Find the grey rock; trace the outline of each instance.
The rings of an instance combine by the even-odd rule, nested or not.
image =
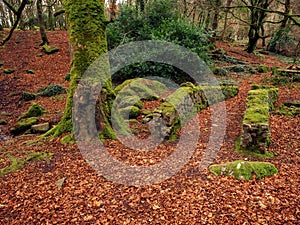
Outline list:
[[[47,132],[50,128],[50,127],[49,123],[41,123],[43,124],[39,124],[33,125],[31,127],[31,132],[34,133],[43,133]]]

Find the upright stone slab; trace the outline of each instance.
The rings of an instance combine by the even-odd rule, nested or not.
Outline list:
[[[269,119],[269,111],[275,106],[273,106],[276,101],[278,97],[278,88],[260,88],[258,89],[248,91],[247,103],[247,107],[244,115],[242,128],[242,132],[240,146],[244,150],[254,151],[258,151],[263,154],[264,154],[267,147],[269,143],[270,132]]]

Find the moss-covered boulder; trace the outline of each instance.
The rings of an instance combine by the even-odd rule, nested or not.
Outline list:
[[[249,180],[253,179],[254,174],[257,180],[258,179],[262,179],[262,178],[271,176],[278,173],[277,169],[273,164],[265,162],[252,162],[240,160],[235,161],[222,164],[215,164],[210,166],[209,169],[215,176],[220,175],[233,176],[236,178],[234,179],[243,180]]]
[[[0,125],[6,125],[7,123],[7,121],[3,119],[0,119]],[[0,131],[1,131],[1,130],[0,129]]]
[[[71,75],[70,73],[66,73],[65,76],[64,80],[66,81],[70,81]]]
[[[262,64],[258,66],[257,71],[260,73],[267,73],[269,70],[269,68],[265,65]]]
[[[300,114],[300,101],[289,101],[287,102],[282,102],[284,103],[280,106],[276,108],[276,113],[281,115],[290,116],[299,116]]]
[[[28,110],[23,114],[20,116],[18,120],[24,119],[25,118],[38,117],[46,113],[46,110],[38,104],[36,103],[34,103],[34,104],[30,106]]]
[[[52,84],[50,85],[42,88],[37,91],[37,95],[44,97],[49,97],[61,94],[66,93],[66,89],[60,85],[56,84]]]
[[[144,105],[142,101],[140,100],[138,96],[125,96],[122,98],[117,98],[115,104],[118,104],[118,108],[125,108],[129,106],[135,106],[139,108],[140,109],[142,109]]]
[[[31,128],[31,133],[43,133],[47,132],[50,128],[50,124],[48,123],[42,123],[40,124],[32,125]]]
[[[119,114],[120,112],[120,114],[123,118],[128,119],[126,118],[128,115],[129,119],[130,119],[138,117],[141,113],[141,111],[138,107],[134,106],[130,106],[120,109]]]
[[[223,68],[219,67],[215,67],[217,68],[214,68],[212,72],[216,75],[219,76],[227,76],[228,74],[227,70]]]
[[[153,100],[160,99],[160,96],[167,93],[168,89],[164,84],[158,81],[140,78],[136,78],[134,79],[126,80],[126,81],[119,85],[114,89],[114,91],[116,95],[129,96],[138,96],[140,100],[141,99],[148,100]]]
[[[29,101],[34,100],[38,97],[37,96],[35,93],[27,92],[23,91],[25,92],[22,92],[20,100]]]
[[[38,123],[38,118],[36,117],[30,117],[32,118],[27,118],[19,120],[16,125],[10,128],[10,133],[14,135],[19,135],[32,128],[31,127],[31,126]]]
[[[30,70],[28,69],[23,71],[27,74],[35,74],[35,71],[34,70]]]
[[[53,54],[59,51],[59,48],[52,46],[50,46],[46,44],[42,46],[42,49],[44,53],[49,54],[47,55]]]
[[[244,65],[238,65],[234,66],[228,67],[229,70],[233,72],[239,73],[246,72],[246,69]]]
[[[7,69],[3,69],[3,72],[6,74],[11,74],[15,72],[15,70],[6,68]]]

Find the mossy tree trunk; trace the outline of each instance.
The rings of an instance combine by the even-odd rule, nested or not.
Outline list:
[[[73,96],[80,80],[90,64],[96,60],[100,56],[107,52],[106,27],[107,22],[105,17],[104,4],[102,0],[64,0],[64,6],[69,32],[72,57],[71,62],[71,72],[70,70],[71,77],[66,106],[63,116],[59,124],[51,132],[55,138],[65,133],[73,131],[72,120],[72,116]],[[112,92],[112,87],[110,79],[102,89],[98,99],[95,118],[97,128],[100,128],[104,133],[107,129],[111,129],[109,121],[110,111],[110,102],[108,99]],[[88,133],[89,125],[85,125]]]

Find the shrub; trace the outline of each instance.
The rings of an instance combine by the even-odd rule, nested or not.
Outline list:
[[[205,33],[203,29],[194,25],[188,21],[179,17],[178,11],[173,0],[156,0],[158,1],[149,2],[143,12],[138,12],[135,7],[126,5],[121,7],[120,12],[113,23],[109,24],[107,28],[108,44],[109,50],[132,41],[151,40],[157,40],[171,42],[187,48],[197,54],[206,61],[209,61],[208,53],[209,43],[209,34]],[[172,66],[161,63],[151,62],[142,62],[127,66],[115,73],[113,77],[113,82],[120,83],[125,80],[137,77],[156,76],[165,77],[179,83],[187,81],[194,81],[193,79],[188,77],[184,72],[179,69]],[[148,53],[155,55],[160,53]],[[182,61],[186,59],[182,55]]]
[[[294,48],[296,47],[295,40],[290,33],[292,28],[292,26],[287,26],[287,27],[279,29],[274,33],[267,47],[268,51],[269,51],[286,55],[293,55],[294,53]]]

